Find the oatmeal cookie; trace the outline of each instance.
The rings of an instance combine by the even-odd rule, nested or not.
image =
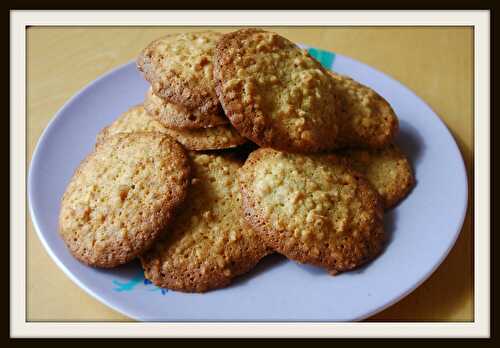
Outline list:
[[[182,212],[168,228],[164,238],[148,252],[140,257],[146,278],[158,286],[186,292],[203,292],[228,285],[233,278],[252,269],[269,251],[260,238],[242,219],[240,196],[236,174],[242,163],[231,156],[224,155],[191,153],[193,172],[192,185]]]
[[[261,146],[295,152],[312,152],[337,148],[339,128],[339,112],[334,80],[324,67],[304,50],[277,34],[256,29],[243,29],[222,36],[215,49],[214,62],[214,74],[217,81],[216,90],[220,101],[230,121],[240,134]]]
[[[349,270],[366,262],[380,253],[384,244],[383,209],[379,196],[369,183],[360,175],[344,164],[343,160],[333,155],[323,155],[309,156],[280,152],[272,149],[261,148],[250,155],[239,173],[245,217],[247,221],[261,236],[269,247],[293,260],[324,267],[332,273]]]
[[[186,154],[181,146],[168,136],[157,133],[123,133],[108,137],[80,164],[67,187],[62,199],[59,220],[59,232],[72,254],[79,260],[89,265],[99,267],[114,267],[130,261],[150,247],[153,242],[158,239],[171,219],[175,209],[185,200],[189,182],[190,165]]]

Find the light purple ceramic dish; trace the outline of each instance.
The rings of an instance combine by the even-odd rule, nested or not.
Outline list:
[[[120,114],[133,105],[141,103],[148,87],[133,63],[121,66],[91,83],[64,105],[45,130],[38,143],[30,167],[28,185],[30,212],[38,235],[47,251],[60,268],[76,283],[91,295],[112,308],[134,319],[148,321],[349,321],[360,320],[376,313],[403,298],[429,277],[445,258],[454,244],[461,230],[467,206],[467,183],[466,172],[460,152],[451,134],[437,115],[418,97],[403,85],[373,68],[344,56],[309,47],[310,52],[328,68],[347,75],[373,88],[390,102],[400,119],[400,132],[397,142],[409,156],[413,165],[417,181],[416,187],[403,202],[386,214],[385,223],[389,241],[382,255],[361,269],[334,277],[317,268],[297,264],[277,255],[268,256],[251,273],[239,278],[227,288],[203,294],[187,294],[159,289],[144,279],[140,266],[136,263],[109,270],[93,269],[78,262],[69,253],[58,235],[57,224],[60,199],[69,180],[78,164],[93,147],[96,134]]]

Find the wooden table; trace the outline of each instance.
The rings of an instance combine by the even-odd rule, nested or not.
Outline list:
[[[294,41],[347,55],[368,64],[400,81],[425,100],[449,127],[459,145],[467,167],[470,188],[473,169],[473,32],[471,28],[360,28],[277,28],[272,29]],[[168,33],[196,30],[201,28],[97,27],[33,27],[28,30],[27,40],[28,66],[28,138],[29,160],[40,136],[50,120],[65,102],[88,83],[113,68],[134,59],[138,52],[153,39]],[[375,321],[473,321],[473,228],[470,204],[462,232],[453,250],[436,272],[422,285],[402,301],[369,319]],[[130,319],[110,309],[88,295],[71,281],[48,256],[36,235],[30,219],[28,223],[27,318],[32,321],[54,320],[65,321],[97,320],[102,321],[126,321]],[[220,31],[230,31],[229,27]]]

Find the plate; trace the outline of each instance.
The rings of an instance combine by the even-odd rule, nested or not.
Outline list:
[[[385,225],[389,240],[383,253],[371,263],[357,270],[332,277],[321,269],[292,262],[279,255],[268,256],[251,272],[237,279],[227,288],[202,294],[188,294],[157,288],[144,278],[139,264],[135,262],[112,270],[101,270],[88,267],[78,262],[70,255],[57,231],[58,214],[61,197],[78,163],[92,150],[98,132],[131,106],[142,102],[148,86],[132,62],[110,72],[91,83],[64,105],[45,130],[38,143],[31,162],[28,181],[29,202],[32,219],[39,237],[47,251],[60,268],[76,283],[88,293],[112,308],[134,319],[144,321],[356,321],[377,313],[407,295],[431,275],[444,259],[454,244],[460,232],[467,206],[467,182],[465,166],[455,141],[439,117],[418,97],[403,85],[373,68],[342,55],[313,48],[307,49],[328,68],[351,77],[373,88],[391,103],[400,120],[400,133],[396,141],[410,157],[418,183],[409,196],[385,215]]]

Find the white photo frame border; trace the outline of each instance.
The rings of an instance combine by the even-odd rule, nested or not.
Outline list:
[[[65,11],[28,11],[16,10],[10,12],[10,134],[10,189],[10,337],[233,337],[316,337],[320,338],[339,337],[471,337],[484,338],[490,336],[490,114],[490,11],[282,11]],[[474,237],[474,321],[469,323],[420,323],[404,322],[376,323],[360,322],[356,323],[266,322],[253,323],[211,322],[170,323],[72,322],[26,322],[26,233],[18,233],[26,230],[27,205],[26,196],[26,117],[18,117],[26,114],[26,30],[29,26],[164,26],[171,26],[399,26],[473,26],[474,32]]]

